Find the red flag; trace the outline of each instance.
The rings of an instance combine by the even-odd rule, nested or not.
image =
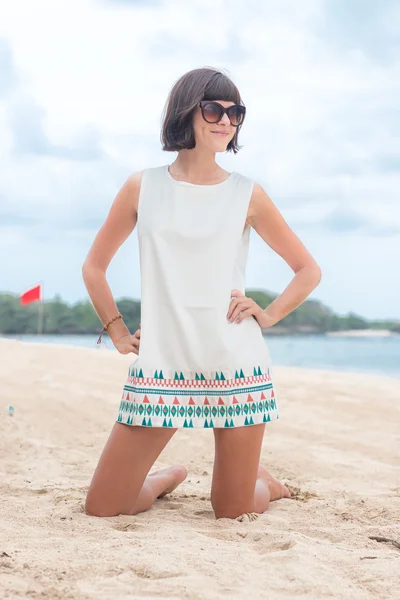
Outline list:
[[[27,290],[23,293],[20,296],[20,304],[22,305],[26,305],[37,301],[42,300],[42,285],[41,283]]]

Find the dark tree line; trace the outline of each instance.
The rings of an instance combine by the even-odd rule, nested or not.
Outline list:
[[[357,315],[350,313],[344,316],[337,315],[329,308],[318,301],[308,300],[275,326],[264,332],[272,334],[317,333],[355,329],[382,328],[391,330],[400,333],[400,322],[382,321],[369,321]],[[61,296],[57,296],[52,300],[44,300],[43,313],[43,334],[94,334],[100,331],[102,326],[90,300],[83,301],[70,305],[62,301]],[[38,324],[38,303],[25,306],[21,306],[17,295],[2,293],[0,297],[0,334],[33,334],[37,332]],[[140,301],[127,298],[122,298],[116,301],[119,309],[123,315],[125,323],[132,333],[137,329],[140,321]],[[246,290],[246,295],[253,298],[264,310],[277,296],[261,290]]]

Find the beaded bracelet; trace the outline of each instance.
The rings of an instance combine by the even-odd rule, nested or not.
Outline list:
[[[108,323],[104,325],[97,342],[97,344],[101,343],[101,340],[102,336],[104,333],[113,322],[118,319],[123,318],[121,313],[119,311],[116,316],[111,319]]]

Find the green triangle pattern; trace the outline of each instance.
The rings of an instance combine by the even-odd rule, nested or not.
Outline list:
[[[129,371],[130,376],[135,376],[139,378],[143,378],[144,377],[142,368],[138,369],[134,367]],[[157,379],[164,379],[163,371],[156,369],[152,378]],[[215,376],[215,380],[222,381],[226,380],[225,374],[221,371],[222,372],[216,372]],[[253,376],[262,375],[261,366],[253,366]],[[235,379],[246,377],[245,376],[243,369],[235,370]],[[175,371],[174,380],[186,380],[182,372]],[[207,381],[203,373],[199,373],[195,372],[195,380]]]
[[[272,383],[242,381],[233,386],[231,392],[228,388],[214,397],[217,392],[208,394],[207,389],[200,386],[193,386],[193,392],[190,384],[168,385],[160,384],[164,377],[162,369],[156,369],[152,379],[149,372],[144,378],[142,368],[133,367],[129,369],[130,375],[147,380],[136,384],[131,380],[127,381],[117,418],[118,422],[130,425],[141,425],[145,427],[177,427],[192,428],[197,427],[214,428],[214,418],[218,427],[231,428],[238,426],[250,426],[260,422],[266,423],[279,418],[274,391]],[[190,379],[195,378],[196,382],[200,381],[211,384],[211,379],[207,380],[202,372],[190,373]],[[235,380],[243,379],[252,373],[250,368],[246,375],[242,368],[235,370]],[[214,371],[214,381],[225,382],[226,378],[223,371]],[[186,381],[183,371],[175,371],[174,381]],[[252,366],[253,377],[262,375],[261,365]],[[235,404],[231,404],[232,397],[228,400],[230,393],[235,393]],[[180,402],[172,401],[178,394]],[[269,368],[263,371],[269,375]],[[225,387],[220,382],[217,387]],[[206,398],[209,394],[211,402]],[[168,373],[168,378],[173,374]],[[265,395],[261,394],[264,389]]]

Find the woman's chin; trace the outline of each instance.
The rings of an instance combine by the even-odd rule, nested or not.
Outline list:
[[[214,144],[215,150],[217,152],[221,152],[226,151],[227,146],[227,142],[224,140],[220,140],[219,143]]]

